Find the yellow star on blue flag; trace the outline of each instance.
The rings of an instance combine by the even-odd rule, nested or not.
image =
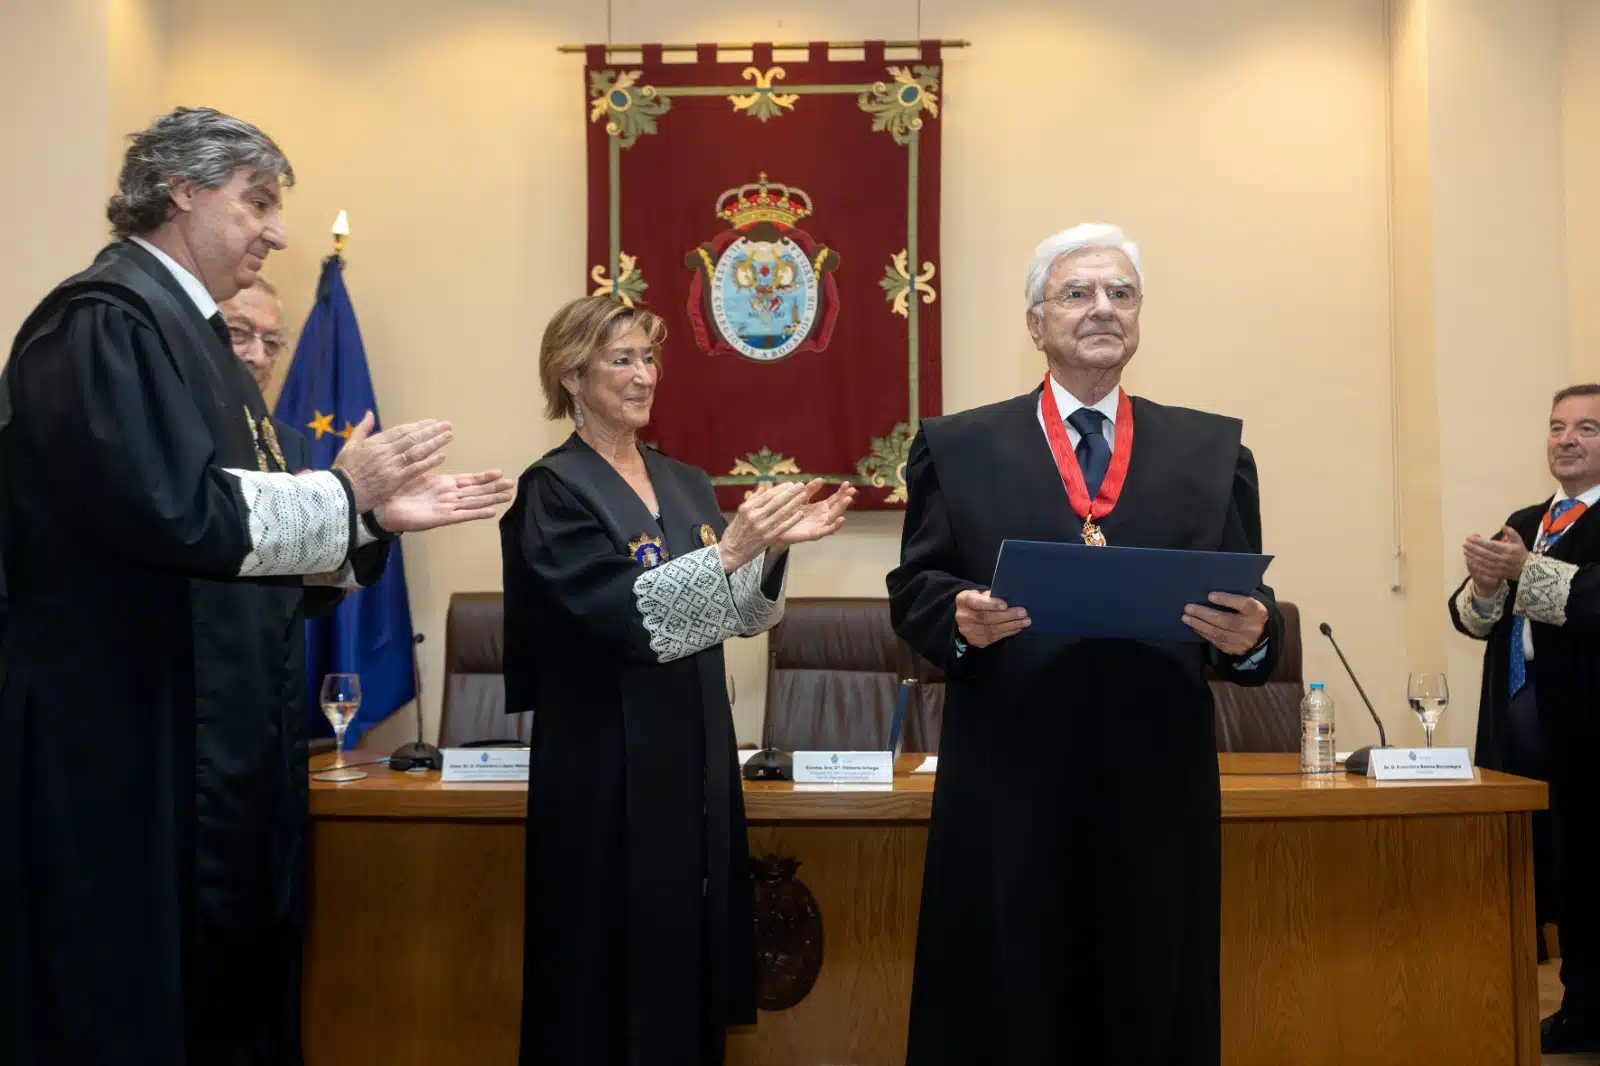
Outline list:
[[[334,418],[333,414],[324,414],[320,411],[316,411],[313,418],[306,424],[308,429],[313,430],[316,435],[315,439],[320,440],[325,433],[336,433],[332,425]]]
[[[374,585],[351,592],[330,615],[308,620],[306,633],[309,724],[314,736],[332,732],[318,709],[320,681],[327,672],[359,673],[364,699],[345,739],[353,748],[361,733],[415,698],[414,643],[400,542],[392,543],[384,573]],[[274,414],[289,426],[307,426],[310,466],[326,470],[367,412],[377,417],[378,409],[356,318],[343,280],[342,261],[336,255],[325,260],[313,307],[302,331]]]

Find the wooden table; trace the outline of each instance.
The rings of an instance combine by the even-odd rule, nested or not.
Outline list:
[[[1234,1066],[1448,1063],[1452,1066],[1535,1066],[1540,1061],[1529,813],[1547,804],[1544,784],[1484,770],[1472,782],[1382,783],[1347,775],[1299,776],[1296,755],[1222,755],[1223,876],[1222,955],[1224,1063]],[[313,782],[305,1041],[309,1066],[360,1061],[377,1046],[390,1066],[496,1066],[517,1061],[522,946],[524,785],[443,785],[436,774],[415,776],[370,766],[368,779],[339,786]],[[892,791],[805,791],[784,783],[745,783],[751,853],[793,856],[823,915],[825,956],[816,985],[801,1003],[730,1037],[728,1063],[770,1066],[901,1066],[932,778],[908,773],[920,755],[901,760]]]

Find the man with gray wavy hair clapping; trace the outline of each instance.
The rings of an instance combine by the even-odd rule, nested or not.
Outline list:
[[[298,1019],[305,804],[304,706],[289,665],[301,651],[299,614],[304,584],[354,585],[377,579],[394,536],[492,516],[512,495],[497,470],[453,477],[435,472],[454,433],[446,421],[424,420],[373,434],[370,414],[355,430],[331,471],[298,473],[287,464],[258,389],[233,353],[219,305],[253,283],[269,254],[286,246],[280,199],[294,174],[278,145],[253,125],[212,110],[179,108],[132,137],[107,214],[117,240],[45,298],[18,332],[0,388],[0,558],[9,589],[9,616],[0,645],[0,776],[7,788],[0,821],[0,988],[0,1060],[29,1066],[55,1063],[288,1065],[301,1061]]]

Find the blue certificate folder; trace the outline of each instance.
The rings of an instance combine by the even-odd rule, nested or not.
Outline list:
[[[1208,605],[1211,592],[1250,594],[1258,587],[1273,556],[1253,554],[1119,547],[1006,539],[1002,544],[992,584],[992,594],[1012,607],[1026,607],[1033,624],[1023,634],[1167,642],[1199,642],[1203,639],[1181,622],[1185,605]]]

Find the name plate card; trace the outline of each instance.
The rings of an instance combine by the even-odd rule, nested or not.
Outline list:
[[[792,754],[793,768],[793,779],[796,784],[874,784],[893,785],[893,753],[886,751],[837,751],[831,752],[797,751]]]
[[[1369,753],[1368,776],[1381,781],[1422,780],[1471,780],[1475,778],[1471,759],[1467,748],[1373,748]]]
[[[530,750],[526,748],[496,748],[490,749],[446,748],[441,751],[442,761],[441,781],[446,782],[525,782],[529,779]]]

